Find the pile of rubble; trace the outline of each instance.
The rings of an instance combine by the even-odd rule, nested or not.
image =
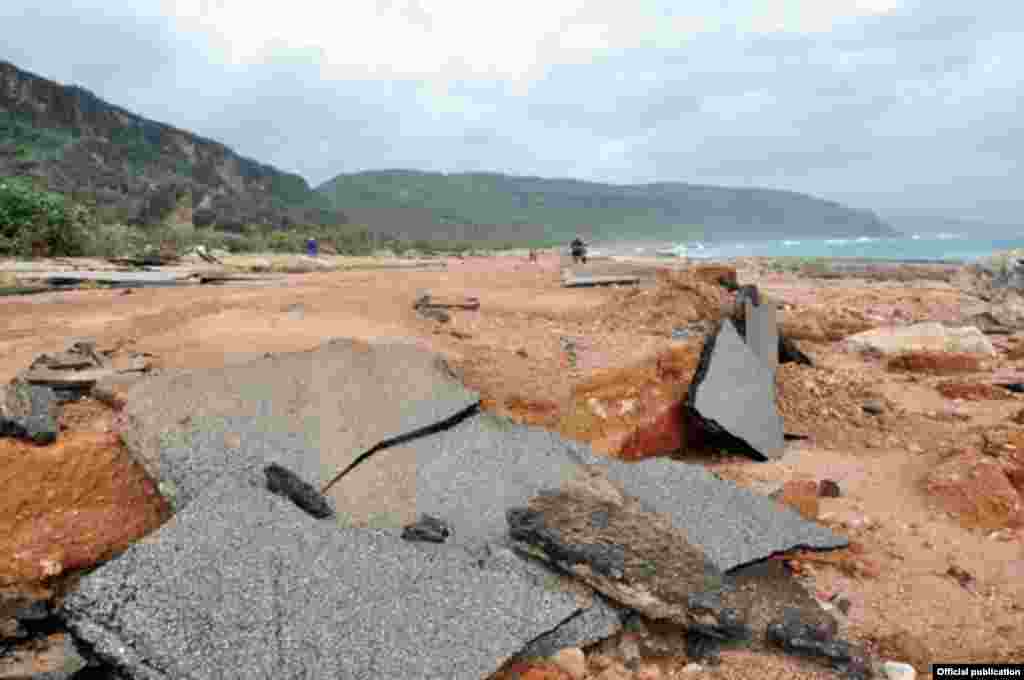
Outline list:
[[[126,443],[136,477],[112,474],[158,506],[167,502],[176,517],[134,544],[73,561],[77,567],[119,556],[91,570],[58,598],[25,599],[5,610],[22,632],[37,608],[53,628],[66,630],[80,659],[119,678],[248,677],[267,673],[368,678],[484,678],[530,660],[592,645],[615,636],[630,621],[671,628],[691,660],[713,664],[723,644],[812,654],[855,679],[872,672],[862,652],[835,638],[838,621],[769,557],[802,548],[828,550],[845,547],[848,541],[782,505],[708,473],[701,467],[658,458],[630,464],[602,457],[552,432],[518,425],[479,410],[479,397],[459,383],[439,358],[410,345],[332,341],[314,351],[276,356],[218,370],[158,373],[129,387],[123,398]],[[774,403],[774,367],[778,359],[772,307],[747,305],[745,338],[729,318],[719,323],[699,354],[683,408],[705,437],[765,459],[782,453],[782,425]],[[101,357],[43,362],[32,369],[75,373],[107,366]],[[65,529],[47,534],[49,550],[73,551],[78,535]],[[156,516],[123,524],[130,534],[153,530]],[[96,481],[91,488],[104,499],[124,497]],[[79,472],[98,458],[80,453]],[[51,457],[57,443],[37,449]],[[109,453],[116,445],[94,441]],[[82,346],[72,356],[89,356]]]

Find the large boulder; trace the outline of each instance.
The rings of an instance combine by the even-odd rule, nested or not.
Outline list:
[[[957,328],[948,327],[936,322],[927,322],[908,326],[879,328],[849,336],[846,340],[846,346],[853,351],[874,351],[886,355],[925,351],[940,352],[949,352],[995,356],[996,352],[992,344],[978,328],[969,326]]]

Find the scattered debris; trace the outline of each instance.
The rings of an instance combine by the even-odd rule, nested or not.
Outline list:
[[[689,390],[686,405],[697,426],[710,438],[719,438],[726,442],[736,442],[760,459],[771,459],[782,457],[784,444],[782,422],[775,403],[775,382],[773,376],[742,340],[732,322],[726,319],[706,340],[697,371]]]
[[[829,630],[801,621],[798,614],[787,609],[781,620],[774,621],[768,626],[767,637],[768,642],[791,654],[825,659],[831,667],[839,671],[851,680],[868,680],[871,676],[871,663],[866,653],[843,640],[834,638]]]
[[[416,523],[404,527],[402,534],[402,538],[409,541],[420,541],[438,543],[443,543],[451,534],[451,530],[447,523],[440,519],[424,513]]]
[[[882,664],[882,673],[887,680],[915,680],[916,676],[916,672],[914,668],[908,664],[899,662],[887,661]]]
[[[315,487],[298,477],[295,473],[280,465],[273,463],[265,467],[266,487],[270,492],[289,499],[305,512],[315,518],[322,519],[333,517],[335,513],[324,498]]]

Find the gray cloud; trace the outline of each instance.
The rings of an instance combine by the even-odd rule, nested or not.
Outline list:
[[[615,44],[571,61],[553,57],[521,83],[498,75],[468,77],[453,70],[397,79],[356,63],[335,69],[323,46],[303,46],[304,36],[283,34],[280,45],[267,43],[261,59],[232,62],[225,50],[225,39],[187,29],[158,2],[114,0],[45,11],[26,0],[6,0],[0,7],[4,36],[0,57],[45,77],[82,85],[115,104],[224,142],[243,154],[302,174],[315,185],[340,172],[400,167],[445,171],[487,170],[619,182],[673,181],[768,186],[805,192],[864,208],[1011,221],[1023,212],[1024,129],[1020,121],[1024,88],[1017,65],[1024,56],[1024,6],[1006,2],[921,1],[889,14],[837,21],[830,32],[754,34],[730,29],[680,37],[677,44]],[[426,2],[380,0],[379,11],[398,16],[427,34],[444,27]],[[558,27],[537,46],[547,56],[558,36]],[[453,56],[452,70],[474,60]],[[747,5],[733,2],[731,8],[742,15]],[[360,26],[345,26],[346,35],[358,34]]]

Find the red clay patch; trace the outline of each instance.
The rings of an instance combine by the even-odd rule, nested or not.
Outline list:
[[[887,362],[887,369],[892,372],[904,372],[925,373],[939,375],[976,372],[981,371],[981,363],[979,357],[968,354],[919,351],[906,353],[892,358]]]
[[[68,570],[88,567],[106,560],[125,549],[135,540],[156,529],[170,516],[170,508],[141,467],[132,460],[117,436],[107,433],[77,433],[66,432],[56,444],[40,447],[8,439],[0,439],[0,486],[4,491],[0,499],[0,585],[40,581]]]

